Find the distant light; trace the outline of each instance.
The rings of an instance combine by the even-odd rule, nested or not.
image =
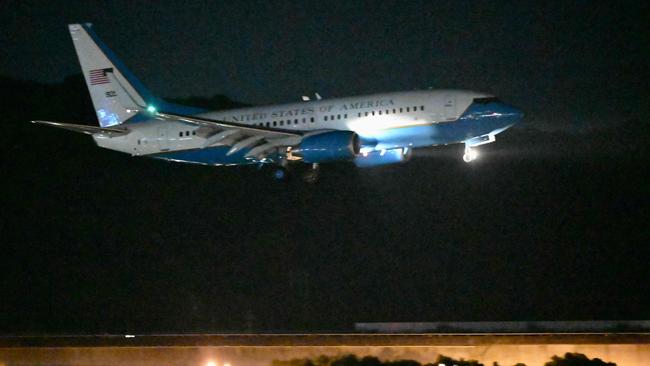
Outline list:
[[[135,338],[135,335],[132,335],[128,334],[123,337],[127,338]]]
[[[223,366],[231,366],[231,364],[229,363],[224,363]]]
[[[217,363],[214,361],[210,361],[206,363],[206,366],[217,366]]]
[[[151,113],[155,113],[156,112],[156,108],[153,106],[151,105],[147,107],[147,111]]]

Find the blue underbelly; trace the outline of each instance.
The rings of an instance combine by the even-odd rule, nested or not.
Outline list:
[[[159,159],[190,163],[213,165],[232,165],[251,164],[255,162],[244,158],[249,149],[243,149],[231,155],[226,154],[230,150],[230,146],[217,146],[208,148],[176,151],[169,152],[152,155],[151,157]]]

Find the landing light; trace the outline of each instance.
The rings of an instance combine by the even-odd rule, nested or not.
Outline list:
[[[155,107],[150,105],[150,106],[147,107],[147,111],[151,113],[155,113],[156,112],[156,108]]]
[[[470,154],[471,159],[474,160],[478,157],[478,152],[475,150],[471,150],[469,154]]]

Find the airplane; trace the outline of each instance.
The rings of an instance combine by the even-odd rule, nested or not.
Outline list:
[[[413,149],[459,143],[465,144],[463,160],[469,163],[477,158],[476,146],[494,142],[496,136],[522,119],[524,113],[489,94],[465,90],[426,90],[383,93],[340,98],[302,97],[302,102],[215,111],[170,103],[154,96],[97,36],[90,23],[68,25],[69,30],[99,123],[100,127],[48,121],[30,121],[39,124],[48,125],[91,135],[97,146],[130,154],[177,162],[219,166],[253,164],[272,165],[275,178],[284,179],[290,167],[307,164],[303,179],[309,183],[317,182],[320,163],[350,161],[361,168],[406,162],[410,159]]]

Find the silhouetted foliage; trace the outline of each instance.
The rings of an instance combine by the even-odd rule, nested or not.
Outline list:
[[[439,355],[437,360],[436,361],[432,366],[443,364],[447,366],[454,366],[452,365],[461,366],[485,366],[482,364],[475,360],[465,360],[461,358],[462,359],[458,360],[442,355]]]
[[[283,361],[277,360],[272,360],[272,366],[437,366],[442,364],[446,366],[483,366],[485,365],[475,360],[454,359],[440,354],[435,362],[423,364],[417,361],[411,360],[381,361],[377,357],[367,356],[360,359],[354,355],[335,356],[331,357],[322,355],[314,359],[295,359]],[[616,363],[605,362],[597,358],[593,359],[587,358],[584,354],[576,353],[566,353],[563,357],[557,356],[553,356],[551,361],[547,362],[544,366],[616,366]],[[527,366],[523,363],[518,363],[513,366]],[[492,366],[499,366],[498,362],[493,362]]]
[[[551,361],[546,363],[545,366],[616,366],[616,364],[611,362],[605,362],[597,358],[593,359],[589,359],[586,355],[578,353],[566,353],[563,357],[557,356],[553,356]]]
[[[485,366],[474,360],[457,360],[440,354],[437,360],[433,363],[422,365],[419,361],[412,360],[381,361],[377,357],[367,356],[360,359],[354,355],[346,355],[337,357],[321,356],[314,359],[294,359],[286,361],[276,360],[272,361],[272,366],[436,366],[440,364],[462,366]]]

